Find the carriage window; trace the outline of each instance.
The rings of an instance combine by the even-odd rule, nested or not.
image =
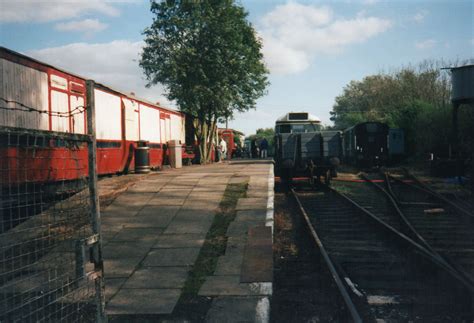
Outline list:
[[[378,125],[375,123],[369,123],[367,124],[366,125],[366,131],[369,132],[377,132]]]

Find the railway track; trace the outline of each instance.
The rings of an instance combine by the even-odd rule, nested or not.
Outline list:
[[[432,249],[466,277],[474,285],[474,225],[472,221],[472,214],[462,206],[452,201],[448,201],[428,188],[420,185],[420,182],[411,183],[395,177],[386,174],[385,186],[387,190],[393,197],[403,213],[418,233],[425,239]]]
[[[406,229],[403,221],[394,216],[390,204],[374,192],[370,184],[358,183],[362,188],[357,191],[361,199],[346,196],[349,191],[347,187],[340,186],[337,190],[331,189],[321,192],[312,191],[308,188],[295,187],[292,191],[313,237],[343,297],[353,321],[359,322],[416,321],[445,322],[472,321],[471,300],[474,289],[465,276],[454,269],[444,259],[432,252],[423,241],[416,238],[411,231]]]

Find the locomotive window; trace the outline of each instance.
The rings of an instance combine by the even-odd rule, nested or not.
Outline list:
[[[322,127],[318,124],[286,124],[282,125],[277,125],[276,128],[276,132],[279,133],[302,133],[315,132],[320,130],[321,128]]]
[[[277,127],[277,133],[291,133],[291,125],[280,125],[278,126]]]
[[[308,113],[289,113],[288,118],[288,120],[308,120]]]
[[[369,123],[367,124],[366,125],[366,131],[369,132],[377,132],[378,126],[376,123]]]

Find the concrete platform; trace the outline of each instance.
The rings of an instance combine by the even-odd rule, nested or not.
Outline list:
[[[218,264],[214,274],[208,277],[202,286],[199,295],[214,298],[206,319],[210,322],[267,322],[269,315],[269,300],[272,292],[271,271],[267,264],[272,261],[271,247],[271,232],[273,225],[273,165],[269,162],[255,161],[237,162],[201,166],[192,166],[177,170],[172,169],[143,176],[102,210],[103,247],[106,289],[106,312],[115,317],[134,315],[172,315],[180,296],[182,289],[205,241],[206,235],[211,226],[228,183],[239,183],[243,181],[242,174],[248,175],[249,184],[246,197],[239,200],[236,207],[237,215],[229,227],[226,253],[218,259]],[[262,232],[261,226],[269,227],[266,237],[249,238],[249,232]],[[266,258],[262,268],[255,259],[260,257]],[[251,276],[252,268],[258,268],[258,275]],[[242,267],[246,272],[242,282]]]

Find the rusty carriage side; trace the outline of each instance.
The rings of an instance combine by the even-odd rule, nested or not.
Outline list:
[[[324,182],[329,184],[331,178],[337,176],[337,166],[339,165],[342,154],[341,131],[322,131],[320,121],[317,117],[313,116],[306,112],[290,112],[277,120],[275,129],[276,137],[275,171],[277,176],[281,177],[285,181],[290,181],[295,177],[306,177],[312,182],[319,181],[323,178]]]

